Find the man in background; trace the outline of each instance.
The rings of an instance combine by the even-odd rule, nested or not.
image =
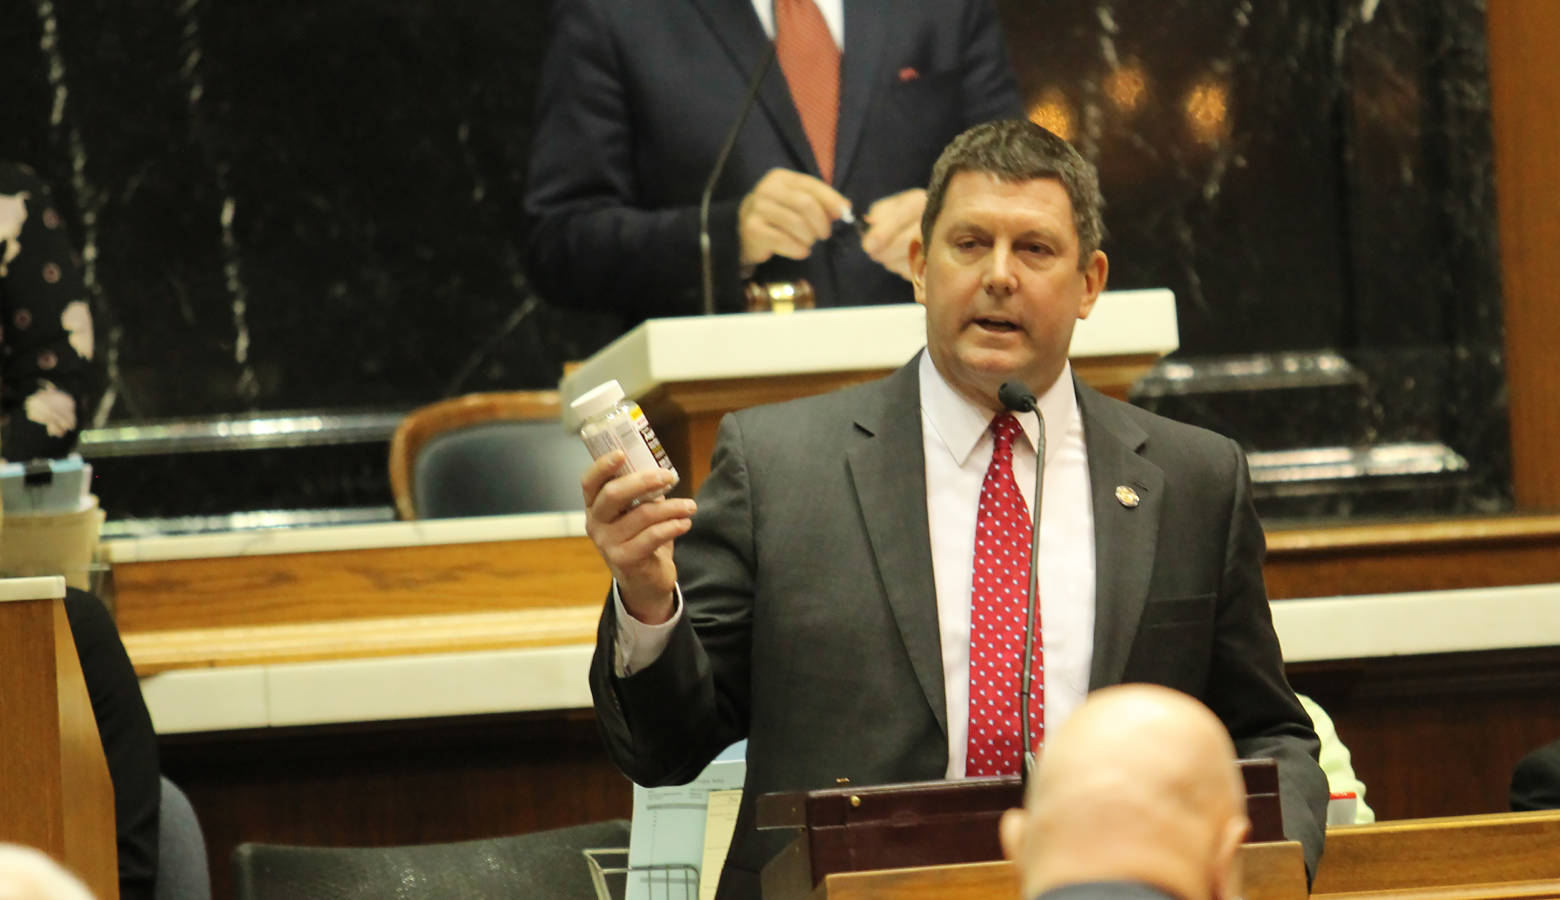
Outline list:
[[[911,301],[907,248],[920,219],[930,166],[946,142],[970,125],[1023,111],[991,0],[568,0],[555,5],[554,37],[542,73],[526,198],[525,266],[540,294],[557,303],[620,312],[630,326],[647,317],[697,314],[703,307],[698,206],[724,138],[737,119],[748,84],[774,39],[778,51],[715,191],[709,217],[716,309],[744,309],[742,282],[809,281],[821,307]]]
[[[1230,738],[1219,719],[1197,700],[1167,688],[1135,683],[1096,691],[1048,740],[1022,810],[1009,810],[1000,822],[1004,854],[1018,866],[1023,898],[1053,900],[1236,900],[1241,896],[1239,850],[1251,827],[1245,812],[1245,793]]]

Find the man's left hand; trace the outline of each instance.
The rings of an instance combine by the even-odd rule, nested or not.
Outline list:
[[[926,201],[926,191],[920,188],[914,188],[879,199],[871,205],[863,219],[869,227],[862,237],[862,247],[870,258],[906,280],[910,280],[911,274],[908,254],[910,242],[919,230]]]

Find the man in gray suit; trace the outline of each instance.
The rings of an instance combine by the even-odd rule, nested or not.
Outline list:
[[[1074,323],[1088,315],[1107,278],[1095,171],[1065,141],[1026,121],[978,125],[952,141],[934,167],[921,234],[909,248],[914,289],[927,314],[927,350],[887,379],[821,396],[734,413],[722,423],[709,477],[694,501],[632,502],[666,484],[659,472],[614,477],[622,458],[605,456],[583,478],[588,530],[616,580],[600,626],[591,682],[603,735],[615,762],[641,785],[690,780],[724,745],[748,737],[748,781],[719,896],[756,897],[759,871],[787,836],[754,830],[754,800],[762,793],[850,784],[866,785],[1019,770],[1016,643],[1026,613],[1010,604],[1025,588],[1037,445],[1044,430],[1045,461],[1040,534],[1040,687],[1027,709],[1038,745],[1095,688],[1125,682],[1161,683],[1196,697],[1219,715],[1241,756],[1278,759],[1287,835],[1304,843],[1310,872],[1320,856],[1327,790],[1311,725],[1287,683],[1262,580],[1263,535],[1252,508],[1245,459],[1234,442],[1109,399],[1073,379],[1066,358]],[[1044,421],[1003,413],[998,388],[1015,381],[1037,394]]]

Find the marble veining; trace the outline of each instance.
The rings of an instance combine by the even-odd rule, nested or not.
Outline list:
[[[0,36],[9,82],[0,117],[0,154],[33,164],[55,183],[82,254],[110,387],[95,421],[102,426],[294,411],[399,411],[464,391],[550,387],[565,361],[582,359],[621,333],[614,317],[561,308],[536,295],[519,263],[520,205],[537,75],[548,34],[548,0],[225,0],[31,0],[34,13]],[[1447,509],[1500,508],[1510,497],[1483,0],[1100,0],[1079,4],[996,0],[1031,117],[1075,141],[1102,172],[1113,289],[1168,287],[1177,295],[1182,358],[1337,351],[1366,378],[1336,421],[1336,393],[1288,391],[1262,395],[1244,420],[1225,420],[1240,404],[1202,404],[1233,432],[1260,430],[1247,446],[1277,449],[1330,445],[1339,433],[1389,443],[1440,440],[1470,464]],[[297,461],[251,462],[255,477],[228,479],[174,515],[256,509]],[[148,459],[116,471],[123,503],[158,515],[187,465]],[[373,452],[297,474],[300,495],[382,503],[361,493]]]
[[[49,120],[51,144],[67,148],[68,157],[69,185],[75,195],[81,223],[81,261],[83,281],[97,322],[104,307],[103,295],[98,278],[98,228],[104,199],[88,177],[87,153],[80,131],[70,120],[67,107],[70,93],[66,62],[59,45],[59,23],[53,0],[37,0],[36,9],[41,31],[39,48],[52,98]],[[115,394],[114,384],[119,362],[118,343],[123,330],[111,327],[106,329],[108,340],[98,342],[108,379],[108,386],[93,420],[98,424],[107,421],[113,407]]]

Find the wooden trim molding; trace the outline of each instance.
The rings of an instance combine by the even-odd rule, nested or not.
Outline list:
[[[1269,596],[1274,599],[1306,598],[1560,582],[1560,515],[1522,515],[1279,530],[1268,534],[1268,558],[1265,571]]]

